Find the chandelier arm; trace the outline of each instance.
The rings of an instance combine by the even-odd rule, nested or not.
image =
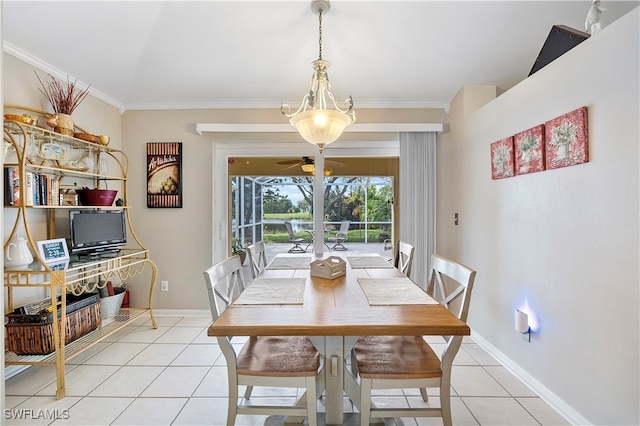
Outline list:
[[[290,118],[296,115],[301,112],[305,111],[309,103],[309,99],[311,92],[309,92],[302,98],[301,107],[293,113],[288,113],[291,109],[289,105],[283,103],[281,106],[281,113],[288,118]],[[286,113],[285,111],[286,108]]]

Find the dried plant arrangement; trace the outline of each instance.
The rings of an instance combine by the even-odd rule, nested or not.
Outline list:
[[[50,74],[48,74],[51,79],[52,80],[45,85],[36,72],[34,71],[41,85],[40,91],[50,103],[55,113],[66,114],[71,115],[73,112],[86,97],[89,93],[90,84],[86,89],[80,91],[76,85],[77,79],[72,82],[71,83],[67,75],[67,82],[66,87],[57,80]]]

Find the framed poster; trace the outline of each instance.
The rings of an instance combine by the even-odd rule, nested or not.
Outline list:
[[[500,179],[514,176],[514,160],[513,137],[509,137],[490,144],[491,156],[491,175],[492,179]]]
[[[147,208],[182,208],[182,178],[181,174],[182,152],[182,142],[152,142],[147,144]]]
[[[517,175],[542,171],[545,169],[544,146],[544,125],[539,125],[514,135],[514,141],[516,168]]]
[[[587,119],[587,107],[582,107],[549,121],[545,123],[546,169],[553,169],[580,164],[588,162],[588,142]]]

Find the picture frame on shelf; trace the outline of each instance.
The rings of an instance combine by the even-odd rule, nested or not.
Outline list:
[[[147,208],[182,208],[182,142],[151,142],[147,144]]]

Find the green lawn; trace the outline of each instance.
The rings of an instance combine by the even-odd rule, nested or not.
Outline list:
[[[263,216],[264,219],[275,220],[281,220],[286,221],[294,219],[303,220],[307,220],[311,221],[312,217],[311,213],[264,213]]]

